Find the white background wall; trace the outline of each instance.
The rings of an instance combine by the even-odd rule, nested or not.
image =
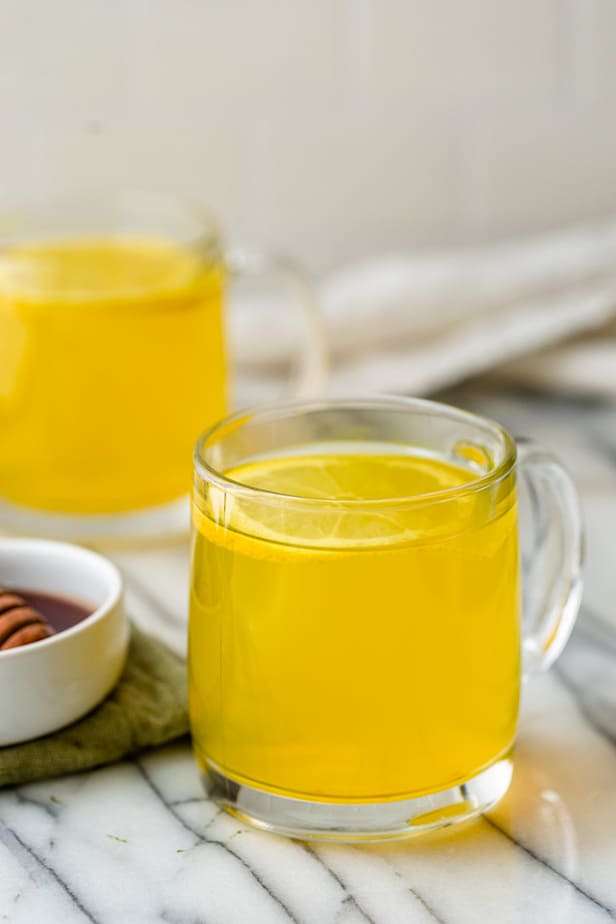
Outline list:
[[[222,215],[234,236],[292,251],[318,270],[383,249],[447,244],[490,238],[605,214],[616,209],[616,0],[0,0],[0,205],[7,205],[67,189],[116,184],[179,190],[203,197]]]

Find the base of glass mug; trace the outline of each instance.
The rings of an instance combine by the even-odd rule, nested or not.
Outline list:
[[[58,539],[95,544],[102,543],[122,544],[175,538],[187,534],[190,523],[188,496],[184,496],[169,503],[137,511],[130,511],[108,514],[58,514],[24,507],[0,500],[0,532]]]
[[[470,820],[496,805],[506,793],[512,778],[513,765],[511,750],[487,768],[463,783],[428,795],[396,801],[339,804],[304,800],[278,795],[233,781],[210,763],[202,778],[209,797],[236,817],[263,830],[294,838],[342,842],[374,842],[408,838]]]

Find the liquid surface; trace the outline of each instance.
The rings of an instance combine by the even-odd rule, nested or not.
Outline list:
[[[57,632],[64,631],[78,624],[94,612],[95,607],[84,602],[69,597],[29,590],[13,589],[13,593],[17,594],[23,598],[27,605],[38,611]]]
[[[189,490],[192,447],[200,431],[225,413],[225,365],[222,328],[223,273],[220,266],[206,266],[200,256],[166,241],[153,238],[111,237],[44,242],[14,247],[0,255],[0,498],[30,507],[63,513],[104,513],[149,507],[174,500]]]
[[[352,453],[312,455],[300,451],[297,456],[264,459],[226,472],[231,479],[279,493],[326,499],[318,505],[284,499],[221,497],[217,489],[196,500],[190,631],[190,706],[196,754],[203,767],[211,764],[233,779],[276,792],[315,800],[368,801],[401,798],[435,791],[470,778],[509,749],[514,738],[519,696],[519,623],[516,509],[513,478],[473,491],[476,475],[446,460],[409,454]],[[407,498],[468,484],[469,489],[432,502],[352,505],[357,498]]]
[[[294,455],[254,461],[231,469],[226,476],[241,484],[268,491],[305,498],[343,500],[364,500],[407,498],[449,489],[470,483],[473,479],[473,473],[460,467],[456,467],[435,457],[415,455],[411,457],[405,452],[386,454],[364,452],[361,456],[340,452],[329,452],[321,454]]]

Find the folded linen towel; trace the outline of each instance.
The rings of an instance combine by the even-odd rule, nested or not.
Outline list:
[[[329,393],[350,394],[374,390],[424,394],[507,364],[507,377],[558,388],[567,387],[567,367],[554,357],[554,346],[584,333],[600,331],[616,318],[616,220],[590,226],[529,237],[523,240],[429,254],[384,256],[333,273],[322,281],[318,289],[332,362]],[[231,317],[231,341],[243,376],[242,399],[252,393],[259,400],[282,378],[282,368],[301,347],[303,331],[298,311],[288,310],[285,302],[252,298],[241,301]],[[597,377],[595,361],[600,354],[602,363],[616,369],[616,337],[601,338],[601,346],[586,343],[584,354],[576,353],[576,382],[580,377],[581,362],[593,384],[589,390],[616,396],[616,375]],[[547,365],[541,351],[551,350]]]
[[[145,634],[133,625],[127,663],[117,686],[103,703],[79,721],[48,736],[29,742],[0,749],[0,786],[20,784],[90,769],[133,755],[149,747],[159,745],[184,735],[189,731],[186,698],[186,668],[183,661],[158,640]]]

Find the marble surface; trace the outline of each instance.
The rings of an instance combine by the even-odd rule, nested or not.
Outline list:
[[[472,825],[419,840],[369,847],[304,844],[252,831],[220,811],[203,797],[188,745],[181,743],[99,771],[0,792],[0,921],[30,924],[94,922],[98,924],[284,924],[435,924],[533,924],[592,924],[616,918],[616,605],[616,547],[613,536],[616,519],[616,408],[594,403],[506,395],[475,389],[446,396],[498,418],[515,433],[533,435],[563,454],[582,494],[588,533],[587,588],[583,612],[570,644],[554,669],[526,685],[512,789],[497,809]],[[180,547],[124,552],[115,556],[127,577],[129,606],[136,619],[181,651],[185,641],[187,549]]]

